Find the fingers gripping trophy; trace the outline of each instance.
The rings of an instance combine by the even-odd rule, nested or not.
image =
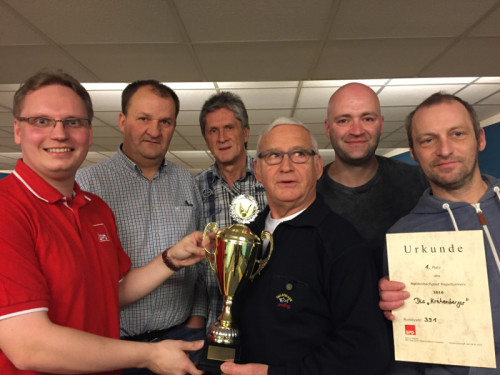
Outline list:
[[[245,225],[253,221],[258,213],[258,205],[256,199],[247,195],[239,195],[231,202],[231,216],[238,223],[218,231],[218,224],[214,222],[207,224],[203,236],[215,237],[215,246],[209,250],[205,249],[207,260],[216,276],[220,290],[224,298],[224,304],[223,311],[214,325],[210,327],[208,336],[199,365],[200,369],[213,372],[220,372],[219,368],[222,362],[229,360],[237,360],[239,356],[239,330],[232,321],[231,309],[233,301],[248,280],[253,280],[255,276],[259,274],[268,262],[273,250],[273,239],[271,233],[263,230],[260,238],[256,235]],[[265,240],[269,240],[269,248],[268,255],[264,257],[261,244]]]

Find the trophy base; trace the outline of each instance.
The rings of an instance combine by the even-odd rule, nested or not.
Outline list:
[[[197,367],[199,369],[211,374],[221,374],[220,365],[224,362],[229,361],[238,362],[240,355],[239,345],[235,344],[225,344],[213,342],[206,341],[202,353],[201,358]]]

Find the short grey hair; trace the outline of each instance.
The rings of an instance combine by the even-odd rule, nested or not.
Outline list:
[[[299,120],[294,118],[288,117],[279,117],[274,120],[269,125],[264,128],[259,137],[257,143],[257,154],[260,150],[260,145],[263,137],[271,131],[275,127],[279,125],[295,125],[299,126],[303,128],[308,132],[312,146],[317,155],[319,154],[318,145],[316,140],[307,126]]]

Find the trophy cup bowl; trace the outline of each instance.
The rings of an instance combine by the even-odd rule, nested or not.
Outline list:
[[[203,370],[220,373],[220,363],[229,360],[239,360],[239,330],[232,321],[231,309],[233,301],[248,280],[252,280],[266,265],[270,258],[273,248],[273,239],[271,233],[263,230],[259,239],[245,224],[236,224],[218,231],[218,223],[212,222],[206,225],[203,235],[204,239],[211,232],[215,233],[215,245],[212,252],[206,249],[206,258],[216,277],[220,291],[224,298],[224,305],[222,313],[215,324],[209,328],[209,332],[200,363],[198,367]],[[270,245],[267,257],[262,258],[262,243],[265,239],[269,240]]]

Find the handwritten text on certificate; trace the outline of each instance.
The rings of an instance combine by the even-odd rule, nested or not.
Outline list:
[[[387,234],[387,246],[389,274],[391,280],[404,282],[410,295],[403,307],[393,311],[395,318],[393,325],[396,360],[492,368],[496,367],[491,312],[483,236],[482,230],[470,231],[434,232]]]

